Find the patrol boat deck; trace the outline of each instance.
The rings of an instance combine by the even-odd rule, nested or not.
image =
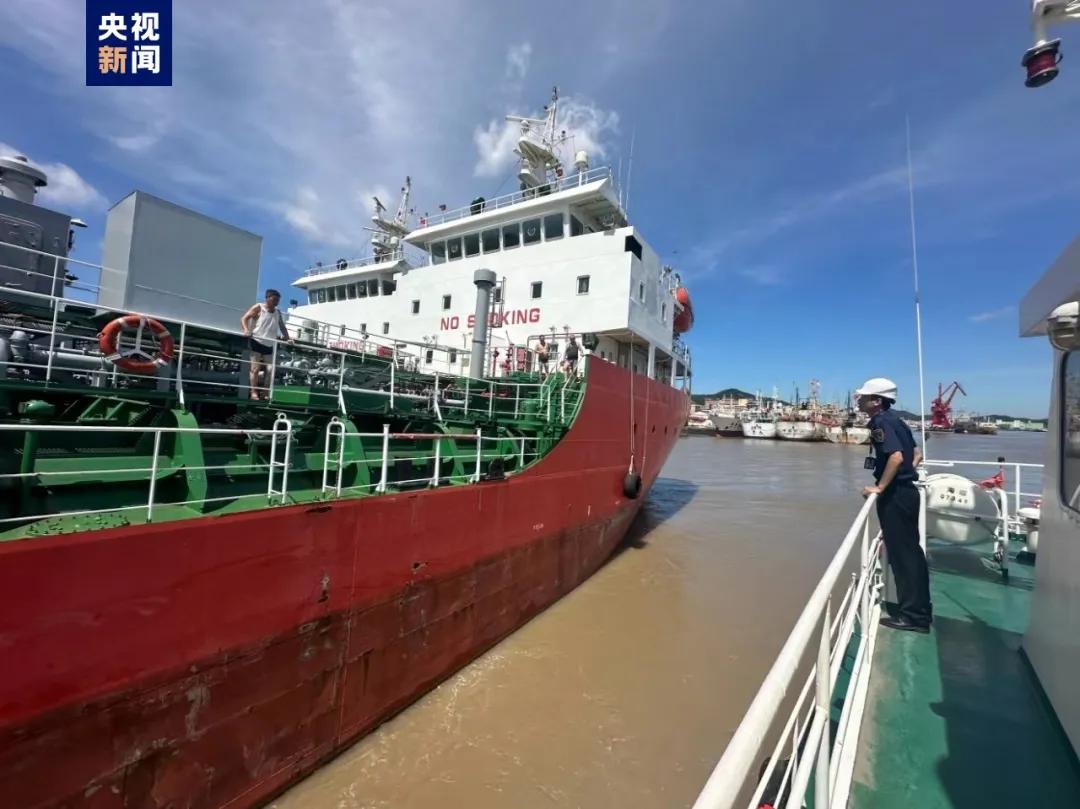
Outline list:
[[[1013,563],[1008,581],[985,567],[980,556],[965,548],[940,546],[931,548],[931,590],[935,612],[933,633],[880,632],[875,649],[872,678],[851,793],[853,809],[935,809],[939,807],[1080,807],[1080,776],[1072,751],[1021,650],[1021,638],[1027,626],[1034,580],[1034,567]]]

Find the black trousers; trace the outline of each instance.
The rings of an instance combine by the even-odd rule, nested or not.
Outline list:
[[[917,489],[913,485],[893,482],[877,499],[877,511],[890,566],[896,583],[899,615],[914,624],[925,626],[930,624],[932,616],[927,560],[919,544],[918,522],[919,518],[919,497]]]

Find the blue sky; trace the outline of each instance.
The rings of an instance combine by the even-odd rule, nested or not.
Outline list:
[[[593,151],[593,162],[627,163],[631,135],[635,140],[630,215],[656,249],[683,273],[695,300],[695,390],[732,386],[788,391],[817,377],[826,396],[839,396],[869,376],[890,375],[901,385],[901,405],[917,409],[911,269],[904,148],[904,115],[912,128],[928,389],[957,378],[969,392],[963,408],[1045,416],[1051,355],[1044,339],[1018,340],[1015,305],[1076,232],[1080,175],[1069,163],[1080,115],[1080,69],[1035,92],[1023,87],[1019,58],[1030,42],[1027,1],[1000,0],[980,18],[946,3],[724,3],[554,2],[517,10],[512,4],[249,0],[175,1],[173,88],[85,88],[82,0],[5,0],[0,6],[0,92],[6,100],[0,140],[47,167],[53,183],[45,202],[88,221],[78,255],[97,259],[107,204],[140,187],[264,235],[262,282],[285,289],[302,266],[359,252],[371,193],[394,200],[404,174],[412,174],[418,210],[511,190],[503,113],[535,111],[559,83],[582,145]]]

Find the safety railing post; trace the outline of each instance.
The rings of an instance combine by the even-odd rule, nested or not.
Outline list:
[[[919,498],[919,513],[918,522],[920,547],[925,555],[927,548],[927,490],[925,486],[918,486]]]
[[[514,383],[515,390],[514,409],[514,417],[516,420],[519,416],[520,392],[521,384],[519,383]]]
[[[546,419],[550,423],[552,415],[551,411],[552,405],[552,385],[546,385],[547,403],[547,412]]]
[[[495,393],[495,383],[488,379],[488,385],[489,407],[488,412],[489,418],[493,416]]]
[[[439,483],[441,467],[441,439],[436,438],[434,442],[434,465],[432,477],[430,485],[433,487],[438,487]]]
[[[177,355],[177,362],[175,379],[178,397],[181,407],[186,407],[186,402],[183,384],[183,367],[186,333],[186,322],[182,322],[180,329],[179,343]]]
[[[520,462],[520,467],[523,468],[525,464],[525,446],[526,438],[521,436]]]
[[[276,372],[276,364],[277,360],[279,343],[275,340],[272,347],[271,362],[268,372],[269,376],[267,387],[268,391],[267,398],[272,401],[273,397]]]
[[[863,525],[860,555],[861,566],[864,576],[864,586],[859,595],[860,600],[859,609],[860,626],[862,635],[866,637],[869,633],[870,589],[872,585],[870,574],[871,562],[869,554],[870,541],[869,532],[869,522],[867,519]]]
[[[565,383],[560,390],[561,395],[560,414],[560,418],[563,423],[566,419],[566,388]]]
[[[160,450],[161,436],[161,430],[155,430],[153,444],[148,496],[146,519],[147,523],[153,520],[153,510],[156,488],[156,481],[158,466],[158,458]]]
[[[470,385],[470,377],[466,377],[465,380],[464,408],[464,414],[468,415],[469,407]]]
[[[383,427],[381,469],[380,481],[377,487],[377,491],[381,493],[385,492],[387,488],[388,464],[389,442],[389,423],[384,423]]]
[[[476,428],[476,450],[475,467],[473,477],[473,482],[479,482],[482,459],[482,433],[480,428]]]
[[[818,721],[823,723],[824,729],[821,735],[817,752],[817,763],[815,775],[815,796],[814,803],[815,809],[829,809],[830,732],[829,719],[831,690],[830,683],[830,649],[831,595],[826,604],[817,657],[816,674],[816,692],[815,707],[818,714]]]
[[[346,364],[346,357],[343,352],[340,356],[340,363],[338,385],[338,399],[339,411],[344,415],[346,411],[344,396],[344,380]]]
[[[53,314],[50,332],[46,370],[46,381],[51,381],[51,373],[53,364],[55,349],[55,343],[58,320],[59,306],[59,299],[54,297],[52,302],[53,304]],[[114,364],[114,372],[116,367]]]
[[[1022,468],[1018,463],[1014,465],[1014,476],[1015,480],[1014,493],[1014,518],[1012,521],[1018,531],[1019,529],[1019,514],[1021,491],[1021,482]]]
[[[291,463],[291,448],[292,432],[291,421],[279,415],[279,420],[284,423],[285,441],[284,455],[282,473],[281,503],[285,503],[287,498],[288,484],[288,476]]]
[[[390,384],[389,406],[393,410],[395,403],[395,387],[397,356],[397,346],[395,342],[392,348],[391,357]]]

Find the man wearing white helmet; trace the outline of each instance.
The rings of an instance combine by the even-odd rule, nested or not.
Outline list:
[[[925,555],[920,546],[918,526],[920,505],[915,483],[917,476],[915,468],[922,458],[908,425],[890,409],[897,399],[897,385],[887,378],[872,378],[856,391],[859,409],[870,416],[869,424],[874,456],[867,459],[867,467],[874,469],[875,485],[864,487],[862,495],[878,494],[877,511],[890,566],[896,583],[898,603],[896,612],[881,619],[882,624],[896,629],[927,633],[932,621],[928,568]]]

